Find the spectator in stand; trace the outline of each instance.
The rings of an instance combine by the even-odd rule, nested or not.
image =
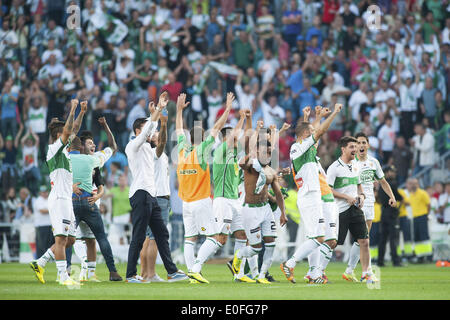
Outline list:
[[[297,5],[297,1],[293,0],[289,1],[290,9],[285,11],[283,14],[282,22],[284,27],[283,34],[284,39],[288,43],[291,48],[295,47],[295,43],[298,35],[300,35],[302,31],[302,12],[298,9]]]
[[[393,125],[392,121],[392,117],[386,115],[384,125],[380,129],[378,134],[378,138],[380,142],[379,148],[379,152],[382,157],[382,163],[387,164],[392,155],[394,149],[396,134]]]
[[[25,186],[29,189],[33,196],[37,196],[37,195],[41,180],[41,174],[38,161],[39,160],[38,155],[40,140],[39,136],[33,132],[29,128],[21,140],[22,156],[22,167],[24,172],[23,176],[25,184]]]
[[[433,80],[430,76],[425,79],[425,87],[422,92],[421,97],[423,102],[420,104],[420,108],[421,112],[429,121],[431,128],[435,128],[435,118],[437,111],[437,104],[435,96],[438,89],[433,87]]]
[[[433,135],[425,130],[425,126],[421,123],[417,123],[414,127],[415,136],[409,141],[413,149],[414,157],[414,164],[413,175],[417,174],[423,170],[431,168],[435,162],[435,156],[434,152],[435,140]],[[428,171],[423,174],[423,186],[425,187],[430,185],[430,172]]]
[[[3,160],[1,174],[1,185],[4,191],[11,187],[15,187],[18,181],[19,175],[16,161],[18,152],[19,142],[23,131],[23,127],[21,125],[19,132],[14,139],[10,134],[4,139],[0,133],[0,151],[3,155]]]
[[[398,136],[395,142],[395,146],[393,150],[391,159],[390,164],[397,168],[397,182],[399,186],[405,183],[413,163],[413,154],[410,149],[406,146],[406,142],[403,136]]]
[[[17,135],[18,127],[18,115],[19,117],[17,106],[18,98],[18,94],[12,91],[13,79],[9,78],[4,84],[2,91],[1,89],[0,99],[1,121],[1,133],[5,138],[8,134],[14,137]]]

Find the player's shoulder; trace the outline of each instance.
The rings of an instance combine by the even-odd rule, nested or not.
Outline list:
[[[327,172],[331,170],[337,170],[339,166],[341,166],[340,162],[337,160],[336,160],[328,167]]]

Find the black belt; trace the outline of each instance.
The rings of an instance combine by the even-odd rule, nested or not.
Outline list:
[[[170,196],[168,195],[164,196],[157,196],[157,198],[162,198],[163,199],[170,200]]]

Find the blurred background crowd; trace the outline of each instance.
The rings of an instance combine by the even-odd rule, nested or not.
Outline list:
[[[129,139],[135,118],[147,116],[147,104],[165,90],[169,91],[169,140],[167,146],[169,157],[175,142],[175,102],[179,93],[186,92],[191,103],[184,116],[186,127],[192,127],[195,121],[201,121],[204,128],[209,128],[223,111],[226,92],[233,91],[237,97],[234,112],[230,113],[229,125],[236,124],[239,108],[251,108],[254,121],[262,119],[267,127],[275,124],[279,129],[285,121],[292,127],[279,138],[279,167],[289,166],[289,149],[295,138],[293,130],[305,107],[319,105],[332,108],[335,103],[343,103],[344,110],[321,141],[318,152],[325,170],[339,155],[337,139],[361,131],[370,137],[371,154],[383,164],[396,166],[396,181],[403,189],[408,178],[417,177],[421,189],[433,188],[433,198],[447,194],[443,185],[449,181],[450,119],[450,3],[446,0],[247,0],[0,0],[0,96],[1,223],[33,221],[37,227],[46,222],[40,215],[49,184],[45,159],[48,142],[47,124],[54,117],[64,120],[68,112],[70,99],[75,97],[89,100],[89,110],[81,130],[91,130],[99,150],[108,142],[97,120],[104,115],[116,138],[120,151],[105,165],[107,196],[101,209],[108,221],[129,211],[127,195],[130,178],[124,149]],[[181,217],[181,202],[177,196],[176,174],[171,170],[172,210],[174,216]],[[438,223],[450,223],[450,218],[439,205],[435,212]],[[379,23],[369,30],[366,23],[374,18]],[[14,237],[14,232],[2,233],[1,240]],[[377,6],[375,11],[367,9],[373,4]]]

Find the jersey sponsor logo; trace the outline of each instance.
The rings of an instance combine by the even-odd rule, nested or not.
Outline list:
[[[336,227],[336,223],[331,223],[328,225],[332,228]]]
[[[70,220],[63,219],[62,222],[64,224],[70,224]]]
[[[300,189],[303,185],[303,178],[299,177],[301,178],[296,179],[297,184]]]
[[[360,175],[360,179],[363,183],[366,182],[370,182],[374,181],[375,172],[372,170],[364,170],[366,171],[362,171]]]
[[[187,169],[185,170],[181,170],[179,171],[180,175],[194,175],[198,173],[196,169]]]
[[[250,233],[255,233],[261,230],[261,227],[257,227],[257,228],[250,230]]]
[[[201,227],[202,232],[203,231],[205,231],[207,230],[203,227]]]

